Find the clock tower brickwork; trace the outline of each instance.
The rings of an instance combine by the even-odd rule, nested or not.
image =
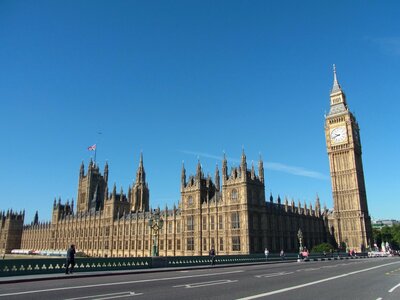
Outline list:
[[[348,249],[354,249],[360,251],[371,245],[371,238],[372,234],[370,217],[368,211],[367,200],[361,154],[362,153],[358,122],[348,108],[345,95],[338,82],[334,66],[334,81],[330,96],[330,109],[325,121],[325,132],[329,159],[331,180],[334,206],[333,214],[329,217],[330,230],[339,246],[345,244]]]

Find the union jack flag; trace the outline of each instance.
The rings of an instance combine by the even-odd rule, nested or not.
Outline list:
[[[95,151],[96,149],[96,144],[93,145],[88,147],[88,150],[91,151]]]

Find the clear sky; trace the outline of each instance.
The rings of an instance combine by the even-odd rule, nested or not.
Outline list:
[[[331,209],[333,205],[324,131],[324,113],[329,110],[329,95],[333,81],[332,64],[336,63],[339,82],[346,94],[349,107],[360,124],[365,178],[370,215],[375,218],[400,218],[399,198],[400,190],[399,136],[400,82],[400,1],[90,1],[0,1],[0,210],[26,210],[26,223],[31,222],[37,209],[41,221],[50,220],[54,196],[63,200],[76,199],[79,168],[82,160],[87,165],[93,153],[87,150],[87,146],[98,143],[97,160],[102,170],[107,159],[110,168],[109,187],[115,184],[125,190],[133,183],[142,150],[150,191],[150,202],[153,207],[177,204],[180,197],[180,173],[183,160],[189,174],[194,174],[198,156],[205,172],[213,176],[216,162],[220,167],[223,151],[227,153],[228,164],[237,166],[243,146],[250,166],[252,160],[257,161],[261,151],[265,163],[266,193],[314,204],[316,195]]]

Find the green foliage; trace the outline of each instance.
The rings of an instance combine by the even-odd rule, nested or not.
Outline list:
[[[347,253],[347,246],[345,242],[341,242],[339,246],[339,249],[342,251],[346,251]]]
[[[390,245],[392,249],[396,249],[396,250],[400,248],[400,225],[396,225],[389,227],[390,226],[385,226],[380,229],[373,229],[373,241],[380,247],[381,243],[384,242],[388,242]]]
[[[311,252],[314,253],[323,253],[325,251],[327,253],[331,253],[329,252],[335,248],[330,244],[328,243],[321,243],[323,244],[316,245],[312,248]]]

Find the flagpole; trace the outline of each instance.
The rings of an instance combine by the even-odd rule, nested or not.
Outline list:
[[[99,140],[99,138],[102,133],[103,132],[98,131],[97,134],[96,142],[95,155],[95,163],[96,161],[96,153]]]

